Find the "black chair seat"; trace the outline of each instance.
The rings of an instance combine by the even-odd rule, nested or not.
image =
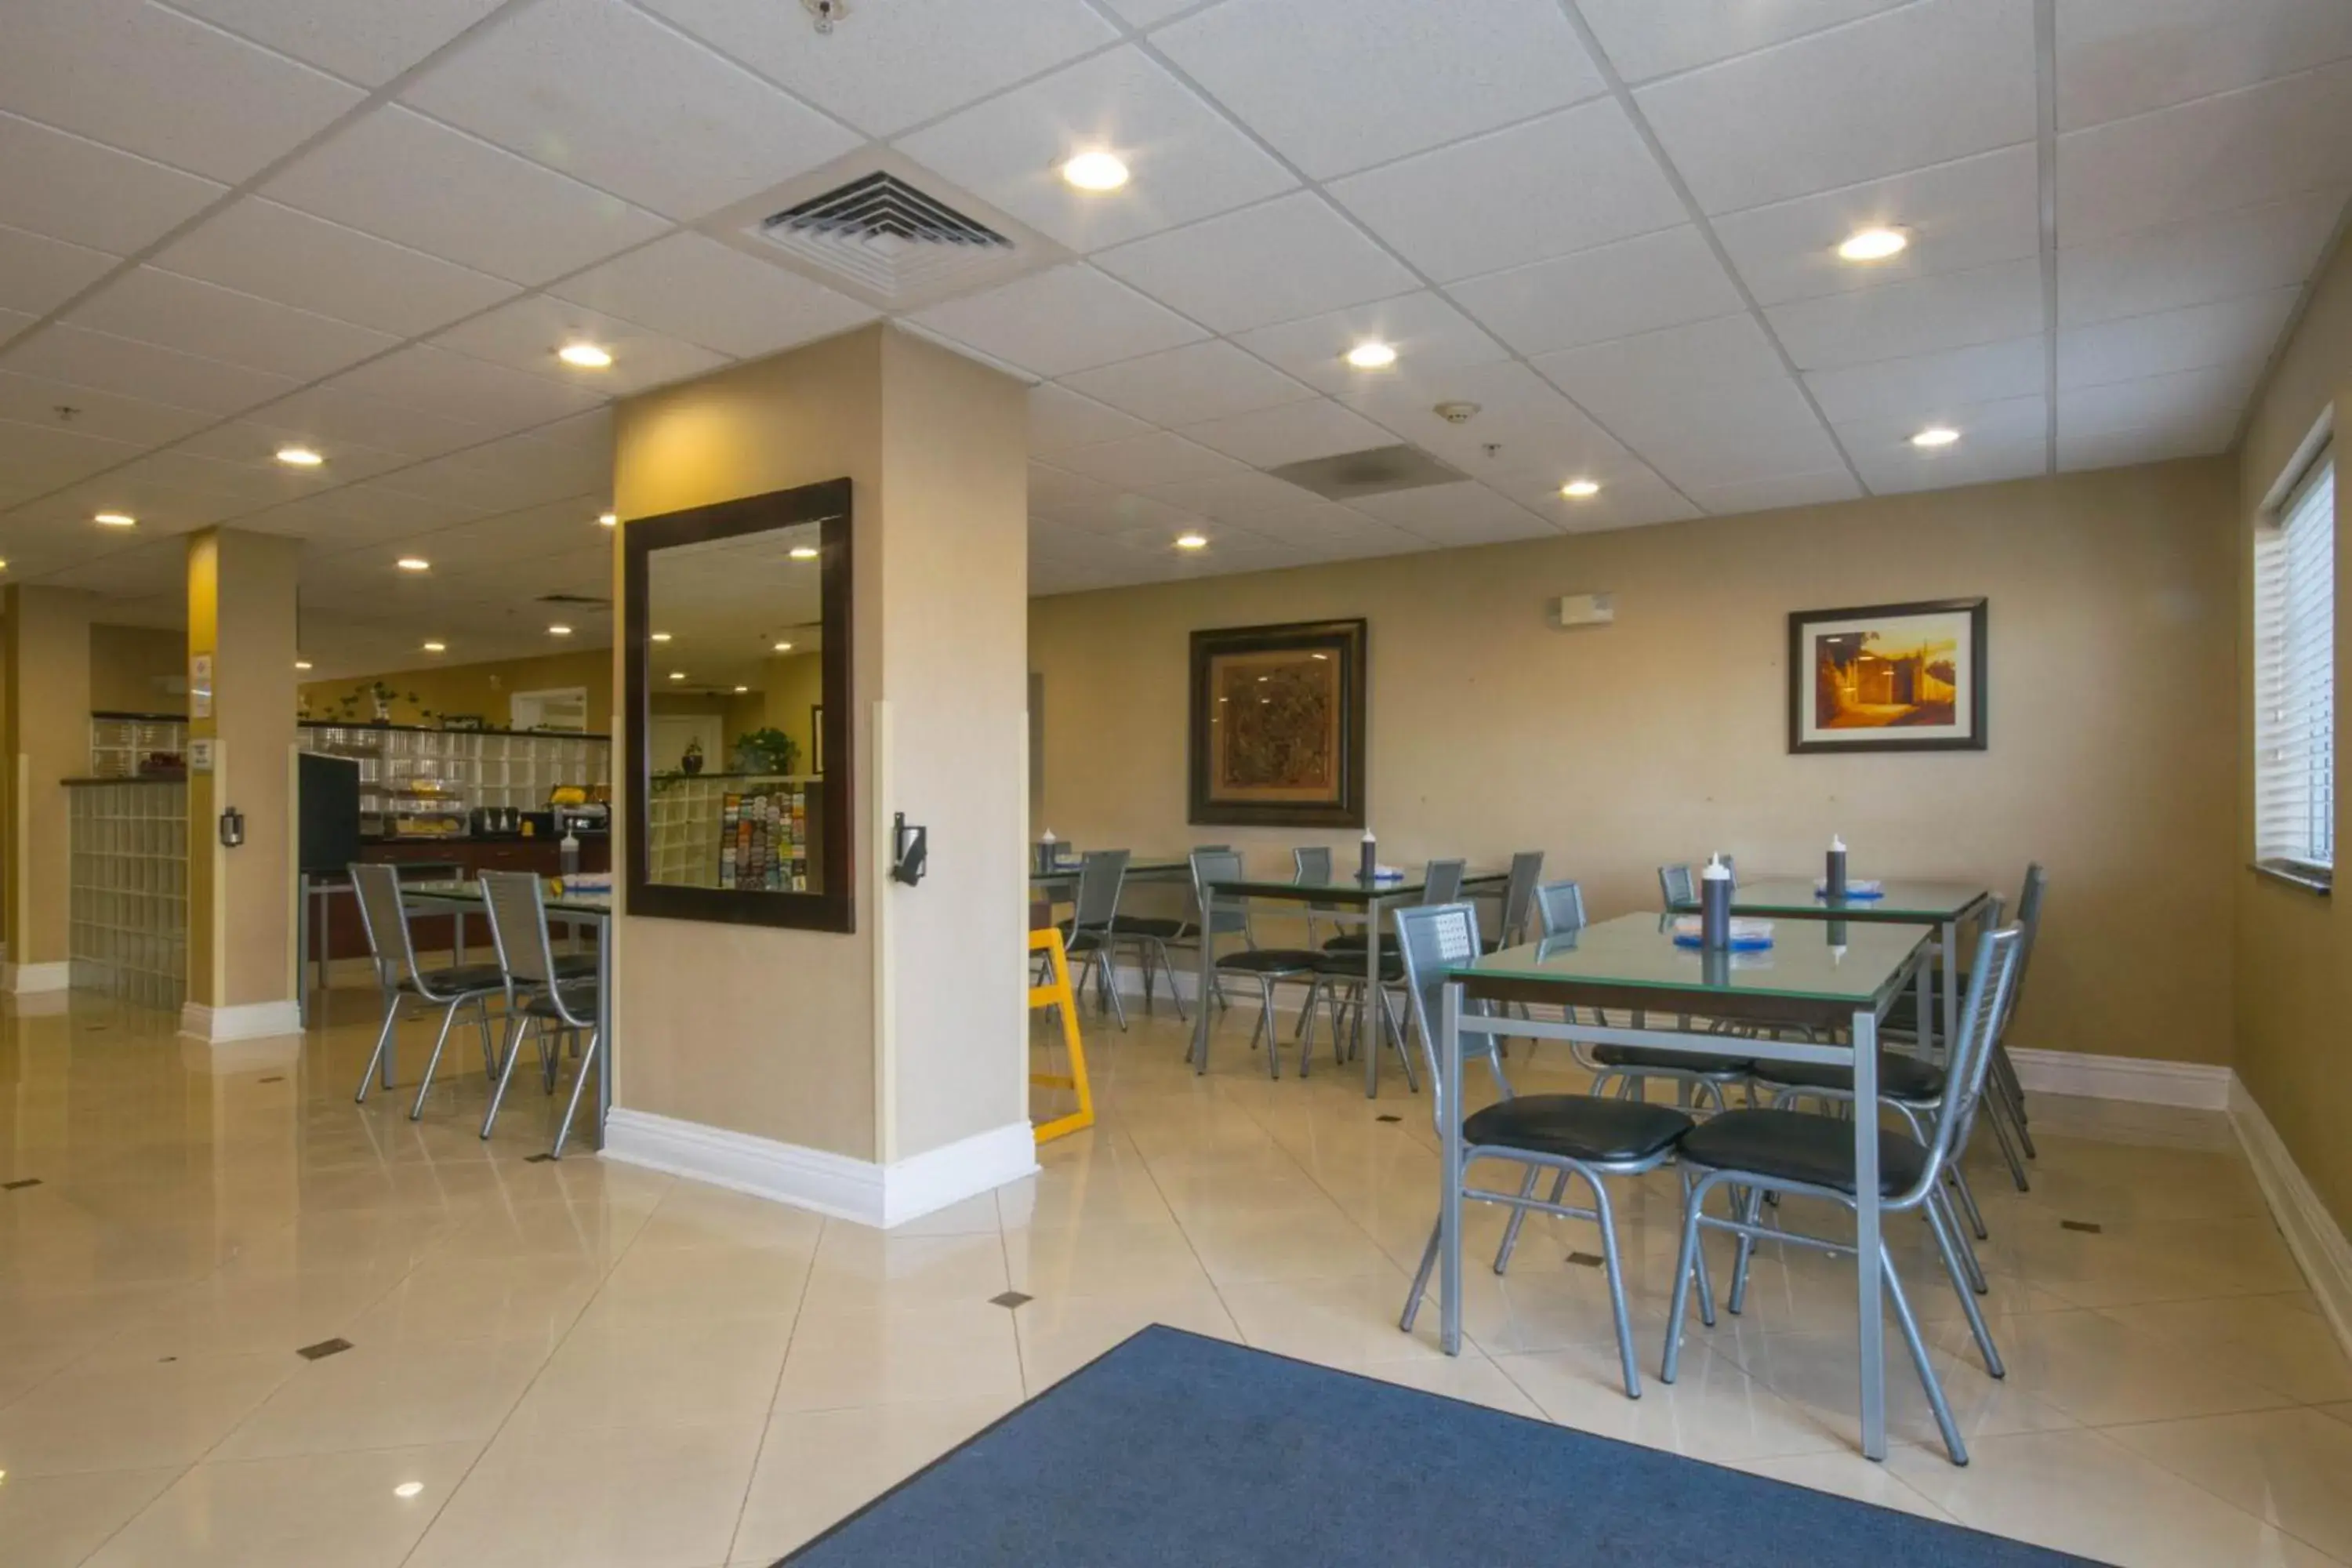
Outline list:
[[[1601,1045],[1591,1049],[1592,1059],[1602,1066],[1630,1071],[1667,1071],[1738,1080],[1749,1077],[1756,1065],[1748,1059],[1706,1055],[1696,1055],[1645,1047]]]
[[[554,969],[559,981],[594,977],[597,971],[597,960],[594,953],[556,954],[554,958]]]
[[[560,982],[558,987],[563,1005],[574,1017],[593,1017],[597,1010],[597,989],[593,983]],[[532,1017],[560,1020],[555,998],[543,991],[533,994],[524,1005],[524,1013]]]
[[[1063,937],[1066,952],[1076,954],[1092,952],[1103,944],[1106,939],[1100,930],[1091,928],[1085,931],[1073,934],[1073,921],[1066,920],[1056,922],[1055,928]]]
[[[1742,1110],[1722,1112],[1697,1126],[1683,1139],[1679,1154],[1688,1163],[1826,1187],[1850,1194],[1855,1192],[1853,1121],[1791,1110]],[[1916,1185],[1925,1173],[1927,1151],[1901,1132],[1881,1130],[1878,1135],[1882,1196],[1892,1197]]]
[[[1884,1097],[1916,1102],[1933,1101],[1942,1094],[1946,1076],[1943,1068],[1902,1052],[1882,1052],[1879,1060],[1879,1093]],[[1830,1064],[1759,1063],[1756,1076],[1772,1084],[1853,1091],[1853,1073],[1850,1067]]]
[[[1481,1147],[1507,1147],[1593,1163],[1632,1163],[1654,1157],[1691,1132],[1696,1122],[1688,1114],[1664,1105],[1568,1094],[1522,1097],[1496,1103],[1472,1114],[1463,1124],[1466,1142]]]
[[[467,964],[425,972],[423,989],[413,980],[403,981],[401,989],[414,994],[428,988],[433,994],[446,998],[456,994],[503,990],[504,974],[497,964]]]
[[[1112,919],[1111,931],[1114,935],[1152,938],[1163,941],[1192,940],[1195,934],[1195,928],[1190,921],[1168,917],[1117,915]]]
[[[1314,966],[1318,973],[1339,979],[1363,980],[1365,973],[1365,950],[1360,947],[1351,952],[1327,950],[1318,955]],[[1402,955],[1385,949],[1380,958],[1381,976],[1384,983],[1401,983],[1404,977]]]
[[[1323,951],[1328,952],[1363,952],[1369,944],[1368,935],[1362,931],[1339,933],[1322,943]]]
[[[1220,956],[1216,961],[1217,969],[1248,973],[1302,973],[1315,970],[1322,954],[1308,950],[1270,949],[1246,950]]]

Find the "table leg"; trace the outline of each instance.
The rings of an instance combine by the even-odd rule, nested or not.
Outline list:
[[[1384,1016],[1380,987],[1381,900],[1374,896],[1367,905],[1366,978],[1362,1003],[1358,1011],[1358,1040],[1365,1060],[1365,1086],[1367,1098],[1377,1098],[1379,1075],[1379,1055],[1381,1042],[1381,1021]]]
[[[1464,994],[1460,983],[1450,983],[1442,989],[1438,1083],[1432,1088],[1443,1131],[1442,1187],[1440,1213],[1441,1304],[1441,1348],[1447,1355],[1459,1355],[1462,1337],[1462,1192],[1465,1152],[1459,1102],[1462,1074],[1461,1021]]]
[[[1956,979],[1958,973],[1958,924],[1956,921],[1946,921],[1940,927],[1941,950],[1940,976],[1942,989],[1941,1006],[1941,1037],[1948,1061],[1957,1039],[1958,1007]]]
[[[1213,911],[1215,899],[1213,891],[1205,891],[1200,901],[1200,921],[1197,936],[1197,980],[1192,1052],[1197,1075],[1206,1074],[1212,1013],[1214,1000],[1213,986]]]
[[[1882,1233],[1879,1151],[1877,1016],[1872,1011],[1856,1011],[1853,1022],[1855,1156],[1856,1162],[1856,1255],[1862,1450],[1867,1458],[1883,1461],[1886,1456],[1884,1309],[1882,1300]]]
[[[298,959],[296,967],[298,1022],[306,1029],[310,1022],[310,947],[311,919],[311,889],[309,876],[298,873],[297,942]]]
[[[608,915],[594,920],[597,967],[597,1025],[600,1057],[597,1066],[597,1097],[593,1144],[600,1152],[604,1145],[606,1121],[613,1105],[615,1044],[613,1030],[614,987],[612,982],[612,918]],[[572,928],[576,938],[576,922]]]
[[[457,909],[453,914],[453,964],[463,967],[467,961],[466,923],[467,917],[463,909]]]

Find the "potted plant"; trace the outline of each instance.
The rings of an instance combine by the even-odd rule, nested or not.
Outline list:
[[[746,732],[738,738],[735,747],[738,771],[747,773],[792,774],[796,771],[800,747],[793,737],[775,728],[768,727]]]
[[[702,769],[704,762],[704,752],[698,740],[689,740],[681,756],[682,772],[689,775],[698,775]]]

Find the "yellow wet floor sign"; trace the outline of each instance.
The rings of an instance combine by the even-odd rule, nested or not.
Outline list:
[[[1028,943],[1031,953],[1045,952],[1051,974],[1046,984],[1030,987],[1028,1008],[1058,1007],[1070,1070],[1067,1075],[1032,1073],[1029,1082],[1034,1086],[1074,1090],[1077,1108],[1071,1113],[1034,1127],[1034,1139],[1039,1144],[1094,1125],[1095,1116],[1066,951],[1060,931],[1051,928],[1031,931]]]

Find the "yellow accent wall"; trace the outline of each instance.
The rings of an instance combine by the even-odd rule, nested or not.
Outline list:
[[[378,679],[395,690],[391,719],[394,723],[424,723],[425,711],[480,716],[491,728],[511,725],[510,699],[514,691],[586,687],[590,730],[607,733],[614,704],[613,653],[609,647],[577,649],[527,658],[425,667],[348,679],[304,681],[298,689],[305,718],[331,720],[341,716],[340,700],[356,693],[355,721],[367,722],[373,718],[373,701],[364,689]]]
[[[183,715],[188,710],[184,687],[188,647],[184,630],[94,623],[89,628],[90,703],[92,710]],[[180,691],[167,691],[161,682],[173,679],[183,683]]]

